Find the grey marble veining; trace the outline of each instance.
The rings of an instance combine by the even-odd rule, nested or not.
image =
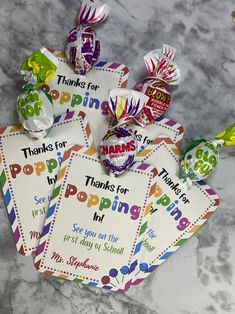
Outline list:
[[[0,314],[58,314],[62,313],[149,314],[216,314],[235,313],[235,277],[234,273],[235,261],[235,207],[234,179],[235,175],[235,149],[224,149],[217,171],[208,181],[221,197],[222,201],[221,206],[205,226],[151,276],[138,287],[134,287],[125,295],[104,291],[41,275],[33,267],[32,259],[19,256],[16,252],[4,204],[1,198],[0,221]],[[182,83],[174,93],[171,107],[166,116],[181,122],[185,129],[185,143],[192,139],[213,135],[235,120],[235,26],[231,18],[231,13],[235,8],[235,2],[230,0],[170,0],[166,1],[154,0],[143,1],[137,0],[107,0],[112,9],[110,19],[97,30],[102,43],[102,59],[121,62],[129,66],[131,72],[129,86],[131,87],[144,76],[146,72],[143,64],[143,54],[155,48],[160,48],[164,42],[176,47],[177,53],[176,59],[182,71]],[[43,0],[39,1],[27,0],[1,0],[0,5],[0,126],[16,123],[15,99],[20,90],[18,67],[23,58],[32,51],[42,46],[63,49],[66,33],[73,27],[74,19],[79,2],[74,0]]]

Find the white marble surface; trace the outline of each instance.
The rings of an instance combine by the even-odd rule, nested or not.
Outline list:
[[[208,181],[221,197],[223,203],[207,224],[177,252],[140,286],[132,288],[126,295],[104,291],[41,275],[34,269],[31,258],[20,257],[16,252],[7,215],[2,199],[0,213],[0,314],[55,314],[66,313],[144,314],[216,314],[235,313],[235,248],[234,244],[235,232],[235,195],[234,191],[235,165],[235,148],[224,150],[216,173]],[[235,26],[231,18],[231,13],[235,8],[235,3],[230,0],[170,0],[166,1],[154,0],[143,1],[137,0],[107,0],[113,11],[107,23],[98,30],[102,43],[102,58],[126,63],[131,70],[130,87],[145,74],[142,57],[145,53],[154,48],[161,48],[163,41],[177,48],[177,61],[182,71],[182,83],[174,94],[171,107],[166,116],[183,123],[186,132],[185,143],[192,139],[213,135],[235,120]],[[16,122],[15,99],[20,89],[20,78],[17,72],[19,64],[27,54],[43,45],[57,49],[63,49],[65,35],[72,26],[79,1],[71,0],[0,0],[0,125],[5,126]]]

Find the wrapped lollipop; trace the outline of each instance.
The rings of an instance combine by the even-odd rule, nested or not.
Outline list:
[[[127,89],[114,89],[110,92],[109,99],[109,104],[110,114],[117,124],[114,128],[110,129],[103,139],[100,146],[100,156],[103,163],[111,175],[118,176],[130,167],[133,163],[138,150],[138,146],[136,138],[132,131],[126,125],[129,121],[133,121],[135,117],[143,108],[148,100],[148,97],[139,92]]]
[[[99,0],[83,0],[82,5],[78,13],[78,25],[69,32],[67,39],[67,45],[65,53],[72,67],[77,74],[85,75],[92,67],[94,63],[98,60],[100,53],[100,42],[94,29],[89,25],[97,23],[102,22],[106,19],[109,14],[110,10],[109,6],[105,4],[101,4]]]
[[[180,170],[180,177],[183,182],[186,183],[187,187],[191,186],[193,182],[203,180],[209,176],[215,169],[217,165],[219,156],[219,150],[223,148],[224,146],[235,145],[235,123],[232,123],[228,128],[217,135],[215,137],[213,140],[207,140],[203,139],[194,141],[186,148],[181,157]]]
[[[54,74],[57,68],[59,61],[45,48],[41,48],[25,59],[20,68],[20,72],[27,83],[23,87],[24,92],[17,97],[17,109],[20,122],[33,138],[42,138],[46,136],[54,121],[54,111],[51,97],[40,88],[49,81]]]
[[[109,111],[112,117],[118,124],[119,125],[125,124],[126,123],[135,121],[136,117],[147,105],[150,100],[150,98],[142,93],[133,90],[127,89],[112,89],[109,95]]]
[[[180,80],[180,72],[179,68],[174,61],[176,49],[165,44],[164,44],[162,50],[154,50],[147,54],[144,58],[146,66],[148,70],[149,76],[140,83],[135,86],[134,89],[148,96],[150,99],[146,105],[135,119],[138,124],[143,127],[148,124],[152,123],[166,111],[170,104],[171,98],[170,85],[178,85]]]
[[[121,127],[117,127],[108,131],[107,135],[103,139],[100,145],[100,157],[103,163],[111,175],[115,176],[119,175],[126,170],[133,164],[135,157],[137,153],[137,141],[134,135],[130,130],[125,129]]]

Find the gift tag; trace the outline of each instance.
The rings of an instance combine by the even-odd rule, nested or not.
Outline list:
[[[16,244],[18,252],[23,255],[28,255],[33,254],[37,247],[46,214],[51,193],[55,183],[59,166],[62,160],[63,153],[68,146],[78,142],[82,145],[87,147],[91,146],[93,142],[89,125],[85,113],[81,111],[74,111],[56,117],[54,124],[47,137],[42,140],[34,140],[29,137],[27,132],[20,126],[12,126],[0,129],[0,181],[9,217],[13,232],[14,240]]]
[[[75,74],[62,53],[57,52],[53,53],[57,56],[60,62],[55,74],[49,82],[48,85],[44,85],[43,89],[47,92],[51,94],[55,110],[57,114],[65,113],[68,110],[82,110],[87,114],[89,122],[91,126],[95,143],[98,145],[103,137],[106,133],[110,124],[110,119],[108,107],[108,99],[110,90],[117,88],[126,87],[129,73],[128,68],[122,64],[100,61],[84,76]]]
[[[149,145],[146,149],[139,154],[138,158],[155,166],[158,172],[156,180],[157,181],[154,193],[154,199],[146,214],[150,216],[148,226],[143,239],[141,252],[136,260],[135,268],[126,276],[126,280],[120,291],[127,291],[131,285],[137,285],[141,282],[189,239],[207,220],[219,206],[220,200],[214,190],[203,181],[193,184],[192,189],[186,190],[185,186],[177,176],[179,165],[179,150],[169,138],[160,137],[154,141],[153,145]]]
[[[53,192],[47,216],[37,252],[35,263],[36,268],[41,272],[53,275],[62,278],[95,286],[116,290],[126,276],[133,259],[139,254],[143,235],[147,227],[147,223],[145,212],[149,205],[153,189],[156,171],[151,165],[136,163],[121,176],[117,178],[106,175],[95,150],[75,146],[65,152],[55,188]]]
[[[152,124],[150,124],[143,128],[137,125],[131,125],[131,128],[134,132],[137,138],[139,151],[143,150],[146,146],[147,146],[154,140],[158,137],[163,135],[169,137],[175,144],[178,148],[180,148],[184,134],[184,130],[182,126],[177,122],[173,120],[164,117],[160,117]]]

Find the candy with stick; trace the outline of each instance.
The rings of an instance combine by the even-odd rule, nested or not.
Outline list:
[[[59,62],[57,58],[53,55],[45,48],[41,48],[25,59],[20,68],[20,72],[24,79],[27,83],[23,87],[24,92],[17,97],[17,109],[20,122],[33,138],[42,138],[46,136],[54,121],[54,110],[51,97],[40,88],[50,80],[56,71]]]
[[[100,145],[100,156],[103,163],[108,170],[110,174],[115,176],[119,175],[127,169],[133,164],[137,151],[138,146],[137,141],[133,133],[129,130],[125,129],[122,127],[115,127],[117,128],[110,129],[103,139]]]
[[[109,276],[116,279],[116,280],[119,285],[119,280],[117,279],[118,271],[118,270],[114,268],[109,271]]]
[[[129,274],[130,268],[129,267],[125,265],[126,266],[122,266],[120,270],[121,274],[123,275],[122,278],[122,283],[124,280],[125,276]]]
[[[81,7],[78,13],[78,25],[69,32],[67,39],[67,44],[65,52],[70,64],[74,70],[74,72],[78,74],[85,75],[92,67],[94,63],[98,60],[100,53],[100,42],[97,36],[96,32],[91,26],[91,24],[99,23],[104,21],[107,17],[109,15],[110,9],[108,5],[100,3],[100,1],[96,0],[83,0]]]
[[[105,285],[111,284],[114,288],[116,286],[110,282],[110,277],[108,276],[103,276],[101,279],[102,284]]]
[[[195,181],[200,181],[208,177],[215,169],[217,165],[219,156],[219,150],[226,146],[235,145],[235,122],[228,127],[228,128],[217,135],[215,137],[213,140],[207,140],[203,139],[194,141],[186,148],[181,157],[180,170],[180,177],[183,182],[185,182],[188,187]]]
[[[128,89],[114,89],[110,92],[109,99],[109,110],[111,115],[114,120],[118,122],[118,126],[132,121],[136,119],[135,118],[140,112],[147,104],[149,100],[149,97],[139,92]]]
[[[110,269],[109,274],[102,277],[101,280],[102,284],[106,286],[107,289],[109,284],[110,285],[114,287],[116,287],[120,285],[120,281],[118,279],[118,275],[120,274],[122,275],[122,279],[121,282],[123,282],[126,275],[128,275],[130,271],[130,267],[129,267],[126,265],[123,266],[119,269],[121,270],[119,270],[115,268]],[[112,279],[115,279],[116,281],[116,283],[111,282]]]
[[[136,274],[135,276],[137,276],[142,270],[142,272],[146,272],[147,271],[149,267],[147,263],[143,262],[139,264],[139,270]]]
[[[136,117],[138,124],[144,127],[146,125],[154,122],[158,117],[162,116],[169,106],[171,99],[171,94],[170,85],[178,85],[180,80],[180,71],[178,66],[174,61],[176,49],[165,44],[164,44],[162,50],[154,50],[147,54],[144,58],[146,66],[147,67],[149,76],[140,83],[135,86],[134,89],[147,95],[150,99],[147,104]]]

